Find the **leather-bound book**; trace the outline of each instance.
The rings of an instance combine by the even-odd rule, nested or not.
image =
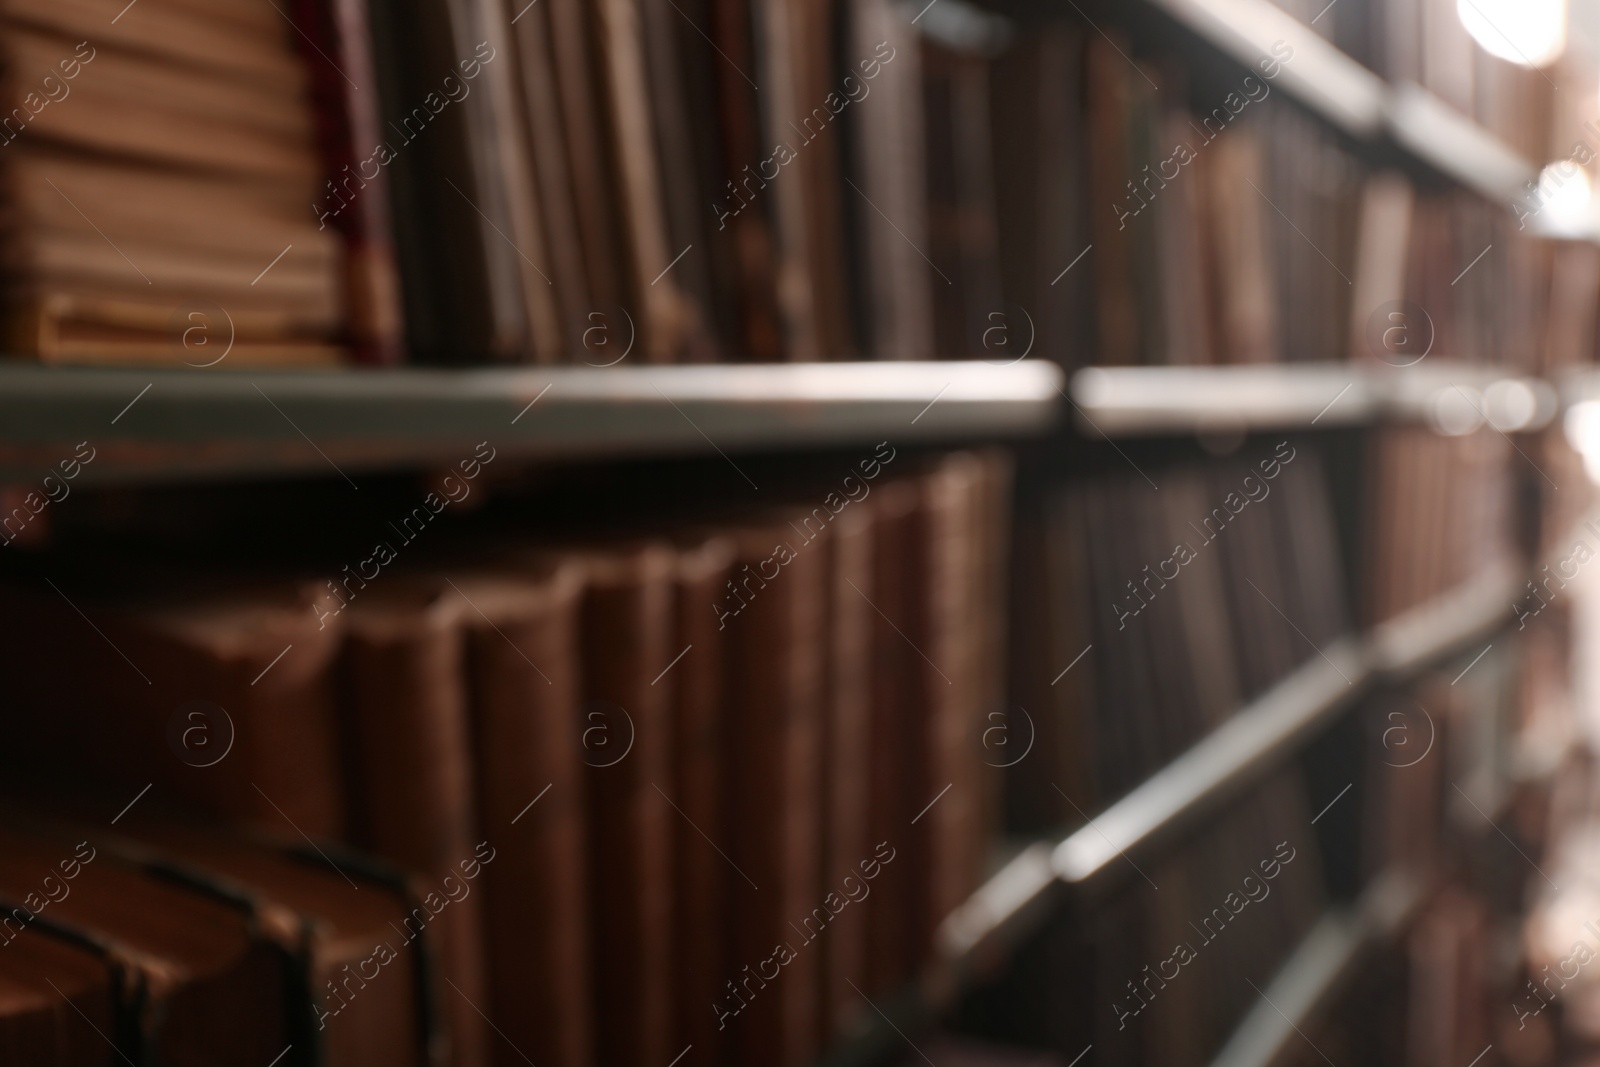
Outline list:
[[[762,176],[762,164],[774,150],[761,123],[762,105],[755,77],[759,44],[750,0],[705,0],[710,23],[705,32],[728,62],[713,65],[718,125],[721,132],[721,170],[717,176],[715,208],[718,249],[734,262],[728,277],[736,295],[738,330],[732,349],[737,359],[769,363],[785,358],[785,333],[779,301],[778,253],[768,181]]]
[[[333,667],[338,644],[337,620],[318,618],[311,591],[290,583],[214,583],[203,593],[193,581],[188,588],[135,606],[124,600],[94,601],[69,588],[61,593],[45,588],[12,592],[28,609],[7,625],[8,637],[0,657],[18,677],[17,705],[38,710],[15,721],[13,766],[19,770],[48,767],[63,779],[84,778],[115,785],[125,803],[147,786],[196,809],[270,828],[296,827],[313,836],[339,836],[345,829]]]
[[[495,833],[476,834],[471,740],[466,697],[461,598],[447,583],[429,578],[386,574],[383,581],[358,590],[342,617],[347,623],[343,670],[348,691],[347,728],[350,745],[354,839],[361,847],[425,880],[453,876],[459,865],[500,853]],[[441,1003],[451,1062],[459,1067],[479,1067],[487,1062],[487,1027],[481,1011],[486,1000],[480,898],[473,894],[442,909],[427,926],[437,939],[438,979],[434,992]]]
[[[919,627],[926,635],[923,690],[929,698],[925,719],[928,791],[920,800],[929,807],[915,814],[916,824],[907,831],[922,834],[930,868],[919,950],[931,949],[935,927],[976,887],[984,865],[981,732],[983,610],[972,575],[981,568],[980,543],[973,518],[982,498],[983,463],[973,454],[962,452],[945,457],[921,480],[925,501],[926,571],[917,589],[925,619]]]
[[[928,359],[933,353],[933,303],[935,290],[946,286],[917,249],[928,247],[920,44],[917,29],[887,0],[866,0],[851,6],[848,48],[859,62],[879,62],[880,70],[870,89],[876,103],[854,115],[858,169],[850,196],[865,202],[856,206],[863,238],[871,355],[881,359]]]
[[[90,947],[121,972],[116,986],[121,1025],[108,1032],[119,1053],[111,1062],[156,1062],[183,1067],[222,1063],[268,1063],[291,1043],[290,1011],[286,998],[291,967],[279,948],[259,936],[247,907],[223,893],[203,893],[153,877],[102,853],[90,839],[70,842],[4,829],[0,831],[0,900],[4,917],[0,924],[5,943],[62,938]]]
[[[35,936],[7,941],[0,951],[0,1046],[9,1061],[45,1067],[109,1067],[121,1061],[102,1036],[117,1032],[117,974],[110,962],[92,948],[67,938]]]
[[[868,900],[867,996],[891,993],[911,976],[919,955],[918,933],[925,925],[917,915],[927,871],[914,869],[919,857],[909,838],[916,830],[911,821],[934,795],[927,787],[925,733],[921,728],[932,695],[926,690],[927,664],[912,643],[920,642],[912,621],[918,618],[917,599],[926,574],[919,544],[921,492],[914,478],[880,483],[871,498],[875,506],[870,632],[873,659],[870,746],[873,757],[868,811],[874,853],[857,861],[876,873]],[[895,858],[885,864],[880,851]]]
[[[784,335],[784,356],[790,360],[810,362],[826,358],[818,339],[811,246],[819,221],[815,216],[804,164],[795,167],[797,181],[773,180],[763,185],[759,195],[767,201],[775,239],[778,306]],[[800,95],[805,59],[804,17],[799,5],[786,0],[756,0],[752,4],[756,67],[754,78],[767,87],[759,94],[765,143],[774,146],[765,152],[779,166],[805,153],[804,138],[784,123],[809,116]],[[762,171],[772,165],[763,161],[755,166]]]
[[[284,1011],[294,1049],[283,1058],[286,1064],[324,1064],[328,1067],[423,1067],[444,1062],[433,1002],[426,983],[434,956],[425,905],[404,876],[332,843],[310,844],[290,830],[275,835],[250,832],[175,812],[159,798],[144,799],[108,829],[89,822],[109,803],[104,796],[27,790],[23,806],[5,808],[7,820],[42,838],[68,845],[85,838],[110,862],[132,867],[168,885],[232,901],[246,911],[258,936],[278,949],[291,968]],[[468,895],[481,885],[481,865],[470,876],[458,872],[448,892]],[[407,941],[421,927],[423,937]]]
[[[589,818],[587,846],[590,913],[590,958],[592,963],[597,1062],[607,1067],[668,1061],[681,1050],[672,1048],[674,986],[672,848],[680,815],[673,810],[671,692],[652,683],[672,660],[674,553],[666,545],[654,544],[579,554],[589,576],[581,609],[582,676],[579,741]]]
[[[592,970],[588,943],[590,898],[584,863],[588,829],[580,748],[579,612],[582,592],[581,568],[554,560],[527,563],[522,568],[452,574],[450,581],[463,604],[482,836],[503,844],[481,880],[489,995],[483,1012],[496,1022],[506,1040],[493,1042],[493,1062],[591,1063],[596,1036],[587,994]]]
[[[676,1048],[691,1044],[710,1053],[722,1043],[714,1005],[727,996],[722,986],[729,976],[728,907],[733,896],[746,887],[718,849],[728,845],[726,767],[739,755],[729,747],[723,679],[726,629],[720,628],[714,607],[724,598],[735,555],[732,541],[715,535],[685,545],[676,558],[673,665],[651,683],[668,689],[672,700],[674,802],[682,814],[674,814],[674,929],[694,934],[680,938],[674,952],[677,961]]]
[[[872,735],[874,652],[872,638],[876,613],[872,605],[877,557],[875,541],[876,501],[869,495],[849,503],[831,524],[832,554],[827,605],[828,669],[823,728],[823,865],[820,891],[845,902],[818,947],[823,951],[822,1024],[825,1041],[839,1034],[870,1009],[853,986],[864,989],[868,981],[868,902],[873,888],[857,865],[872,856],[870,805],[876,766],[885,753],[874,749]]]
[[[737,529],[738,560],[724,604],[735,613],[725,616],[729,752],[729,844],[724,848],[743,876],[733,884],[734,951],[722,1002],[734,1062],[765,1062],[791,1067],[809,1062],[818,1049],[821,947],[815,943],[830,936],[831,913],[821,892],[822,731],[825,694],[827,538],[810,519],[792,523],[785,518]]]

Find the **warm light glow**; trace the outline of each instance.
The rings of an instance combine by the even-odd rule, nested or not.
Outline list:
[[[1564,421],[1565,434],[1570,445],[1581,455],[1586,472],[1593,482],[1600,485],[1600,401],[1582,401],[1569,408]]]
[[[1547,165],[1540,174],[1539,185],[1540,216],[1548,232],[1559,233],[1578,233],[1587,231],[1593,224],[1594,216],[1591,185],[1587,176],[1577,164],[1569,159]]]
[[[1490,54],[1521,66],[1544,67],[1559,57],[1566,46],[1567,0],[1457,0],[1458,17],[1475,41]]]

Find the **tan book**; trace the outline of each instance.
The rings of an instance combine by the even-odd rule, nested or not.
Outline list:
[[[280,91],[304,83],[305,72],[288,39],[294,30],[281,19],[271,22],[271,11],[249,3],[230,3],[230,12],[251,11],[248,21],[214,17],[215,8],[205,9],[194,3],[144,5],[144,11],[113,0],[66,0],[46,5],[31,4],[25,0],[6,0],[0,7],[0,16],[7,24],[22,25],[54,32],[77,41],[90,40],[93,47],[105,46],[140,52],[195,67],[205,67],[231,78],[251,81]]]
[[[345,589],[352,597],[340,614],[347,627],[343,667],[349,688],[346,729],[352,763],[354,840],[373,853],[427,881],[454,875],[460,865],[501,853],[501,838],[490,832],[477,835],[471,738],[461,637],[462,607],[459,595],[444,582],[384,574],[382,582]],[[432,993],[441,1009],[452,1064],[480,1067],[488,1062],[488,1029],[480,1012],[487,999],[483,952],[482,899],[474,894],[445,904],[424,928],[437,939],[437,981]]]
[[[580,748],[579,610],[582,596],[582,570],[574,563],[555,561],[523,567],[453,573],[448,580],[460,603],[470,683],[477,803],[483,837],[504,843],[481,879],[489,994],[482,1008],[506,1040],[492,1042],[492,1062],[591,1063],[596,1038],[587,995],[592,967],[588,946],[590,883],[585,874],[585,849],[589,837]]]

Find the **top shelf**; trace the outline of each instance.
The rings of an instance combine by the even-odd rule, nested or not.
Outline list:
[[[54,368],[0,363],[0,481],[37,481],[88,441],[95,459],[80,470],[83,481],[119,483],[300,476],[454,464],[485,440],[501,455],[531,459],[614,458],[827,447],[882,441],[907,444],[1029,435],[1049,430],[1057,415],[1064,380],[1060,368],[1042,360],[1004,366],[978,362],[899,362],[598,368],[578,367],[442,370],[208,371]]]
[[[1299,103],[1356,142],[1399,152],[1488,199],[1509,206],[1539,174],[1538,165],[1524,158],[1477,123],[1414,84],[1391,85],[1311,29],[1267,0],[1146,0],[1149,6],[1242,66],[1254,68],[1277,41],[1287,42],[1294,50],[1293,60],[1282,64],[1277,84]],[[1550,231],[1546,236],[1595,238],[1595,234]],[[1549,224],[1543,212],[1531,220],[1536,233]]]

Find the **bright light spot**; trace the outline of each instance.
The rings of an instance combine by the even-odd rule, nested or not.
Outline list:
[[[1569,408],[1564,420],[1564,430],[1569,443],[1582,457],[1587,475],[1595,484],[1600,484],[1600,401],[1582,401]]]
[[[1485,415],[1492,428],[1504,432],[1514,432],[1529,427],[1539,414],[1539,399],[1528,383],[1515,379],[1501,379],[1486,387],[1483,395]]]
[[[1540,213],[1551,228],[1559,232],[1584,232],[1594,224],[1591,186],[1587,176],[1578,164],[1571,160],[1563,160],[1544,167],[1539,182]]]
[[[1460,436],[1472,433],[1480,427],[1484,420],[1482,412],[1482,397],[1473,388],[1462,386],[1452,386],[1440,390],[1434,397],[1432,411],[1432,422],[1436,431],[1447,436]]]
[[[1458,17],[1475,41],[1490,54],[1521,66],[1545,67],[1559,57],[1566,46],[1567,0],[1457,0]]]

